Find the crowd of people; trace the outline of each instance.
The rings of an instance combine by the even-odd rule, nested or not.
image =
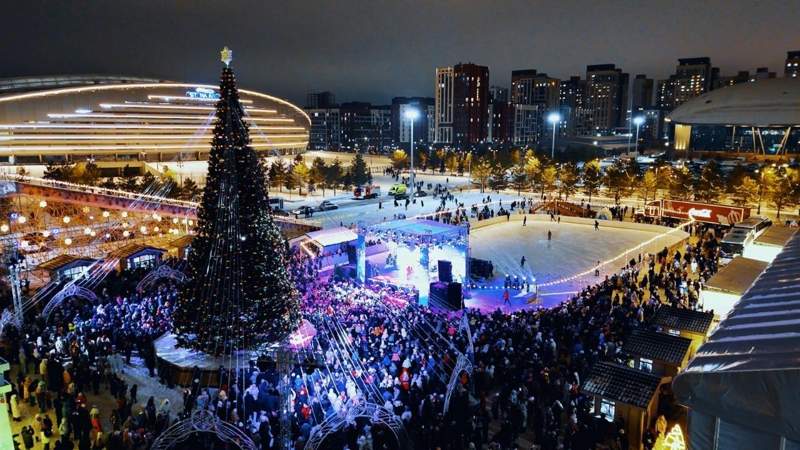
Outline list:
[[[132,363],[146,366],[150,375],[157,375],[153,340],[171,329],[171,314],[178,289],[166,282],[143,294],[135,290],[144,273],[126,272],[111,275],[97,288],[98,304],[65,303],[49,318],[29,322],[21,331],[6,333],[11,359],[17,362],[10,401],[12,417],[24,426],[16,437],[22,448],[131,450],[148,447],[168,425],[198,410],[207,410],[247,432],[260,449],[280,448],[285,438],[301,449],[323,422],[341,420],[342,426],[325,440],[325,448],[369,449],[396,448],[405,441],[417,448],[464,449],[514,449],[521,436],[545,449],[590,450],[598,443],[625,448],[624,424],[597,418],[591,400],[579,390],[592,366],[599,360],[626,360],[620,345],[634,328],[647,327],[659,307],[697,308],[701,284],[717,271],[717,241],[707,226],[692,226],[693,240],[682,247],[632,259],[619,271],[555,307],[531,309],[511,314],[473,310],[451,312],[418,307],[412,293],[386,286],[360,286],[332,275],[320,276],[318,261],[303,251],[294,252],[289,266],[302,297],[303,315],[317,331],[311,345],[290,367],[284,369],[271,358],[220,369],[216,382],[203,384],[199,375],[183,391],[182,408],[166,398],[140,398],[137,385],[129,385],[125,373]],[[385,423],[351,415],[370,404],[379,406],[395,418]],[[113,397],[113,408],[103,410],[87,398]],[[470,360],[472,372],[455,373],[460,357]],[[521,202],[508,204],[508,212],[531,206]],[[288,432],[280,409],[289,403]],[[488,196],[483,205],[493,204]]]

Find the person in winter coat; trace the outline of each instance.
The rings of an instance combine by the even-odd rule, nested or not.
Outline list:
[[[34,446],[34,429],[30,426],[25,426],[21,431],[21,435],[24,446],[26,450],[31,450]]]
[[[17,422],[21,422],[21,413],[19,404],[19,400],[17,394],[13,394],[10,399],[10,403],[12,415],[12,419]]]

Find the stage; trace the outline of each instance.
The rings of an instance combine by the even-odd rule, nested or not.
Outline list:
[[[176,335],[172,333],[166,333],[154,341],[159,376],[171,384],[186,386],[190,385],[195,376],[199,376],[202,385],[214,385],[219,384],[219,374],[221,366],[227,369],[246,367],[252,361],[258,361],[267,358],[273,358],[277,355],[287,352],[296,353],[309,348],[311,342],[316,335],[316,330],[310,322],[304,319],[298,329],[288,337],[284,348],[279,344],[265,345],[256,349],[239,351],[229,355],[215,356],[195,350],[179,347]]]

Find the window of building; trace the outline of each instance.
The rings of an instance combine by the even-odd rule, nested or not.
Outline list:
[[[609,421],[609,422],[613,422],[614,418],[615,410],[615,405],[613,401],[605,399],[601,399],[600,407],[598,412],[605,415],[605,419]]]
[[[147,268],[152,267],[156,264],[156,259],[155,255],[151,254],[144,255],[138,256],[132,259],[132,263],[131,265],[135,268]]]
[[[67,269],[62,272],[64,278],[70,279],[71,280],[75,279],[79,277],[84,273],[86,272],[86,267],[72,267],[74,268]]]
[[[639,368],[640,370],[648,372],[652,372],[653,368],[653,360],[644,358],[640,358],[639,364]]]

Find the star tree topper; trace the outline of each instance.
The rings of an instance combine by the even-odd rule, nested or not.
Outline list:
[[[231,50],[226,46],[225,46],[220,53],[221,57],[221,61],[228,67],[229,67],[233,57],[233,51]]]

